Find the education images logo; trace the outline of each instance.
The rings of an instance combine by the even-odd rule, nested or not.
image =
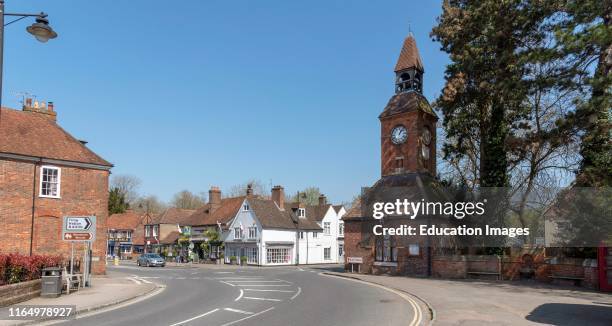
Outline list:
[[[427,202],[423,199],[419,202],[410,201],[406,199],[397,199],[393,202],[375,202],[372,206],[372,217],[378,220],[382,220],[385,216],[406,217],[413,221],[419,216],[451,216],[458,220],[473,216],[484,216],[486,200],[475,202]],[[441,227],[434,225],[421,224],[416,226],[403,224],[398,227],[385,227],[380,224],[373,226],[372,231],[374,235],[390,235],[413,236],[418,235],[425,236],[429,235],[442,236],[472,236],[470,235],[507,236],[513,238],[517,236],[525,236],[529,235],[529,227],[522,228],[492,227],[487,224],[484,227],[463,225],[451,227]]]

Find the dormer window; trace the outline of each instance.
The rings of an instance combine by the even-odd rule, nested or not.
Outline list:
[[[242,208],[244,212],[245,211],[249,211],[250,209],[250,207],[248,203],[244,203]]]
[[[299,208],[298,211],[298,217],[303,218],[305,217],[305,208]]]
[[[242,229],[239,227],[235,227],[234,230],[234,239],[242,239]]]

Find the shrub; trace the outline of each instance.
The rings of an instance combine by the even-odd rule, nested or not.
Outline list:
[[[4,254],[0,253],[0,285],[9,284],[32,280],[40,278],[42,269],[48,267],[61,266],[62,260],[63,260],[61,256],[44,255],[37,255],[27,256],[16,253]]]
[[[237,259],[237,257],[235,256],[230,256],[229,258],[231,263],[234,263]]]
[[[248,260],[247,256],[241,256],[240,258],[241,264],[246,264],[247,260]]]

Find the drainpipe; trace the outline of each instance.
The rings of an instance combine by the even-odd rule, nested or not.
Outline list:
[[[39,162],[35,162],[34,164],[33,175],[32,196],[31,218],[30,242],[29,255],[32,256],[33,252],[34,227],[35,219],[34,221],[35,214],[35,210],[36,188],[36,182],[37,168],[40,161],[42,164],[42,158],[39,158]]]

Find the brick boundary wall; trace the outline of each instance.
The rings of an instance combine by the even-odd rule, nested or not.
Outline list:
[[[41,290],[41,279],[34,280],[1,286],[0,287],[0,307],[11,305],[31,299],[40,296]]]

